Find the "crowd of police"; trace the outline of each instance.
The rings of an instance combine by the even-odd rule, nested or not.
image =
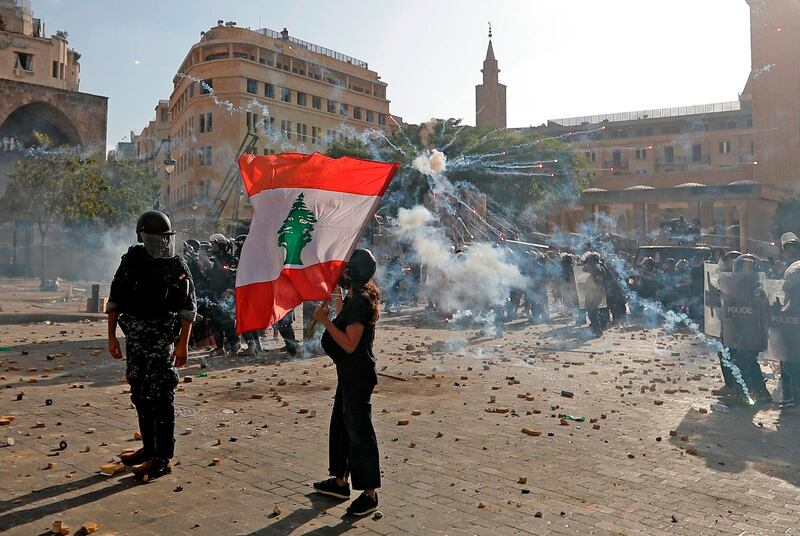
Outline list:
[[[192,346],[198,348],[210,345],[214,345],[213,356],[227,356],[246,355],[255,357],[263,353],[262,338],[266,335],[262,330],[241,335],[247,348],[243,349],[235,330],[235,287],[236,271],[244,243],[247,236],[243,234],[233,238],[228,238],[219,233],[214,233],[205,241],[201,242],[195,239],[189,239],[183,243],[183,258],[190,270],[197,294],[198,313],[203,318],[195,324],[191,342]],[[290,312],[273,327],[284,337],[285,349],[292,356],[297,353],[298,344],[293,331],[294,313]]]

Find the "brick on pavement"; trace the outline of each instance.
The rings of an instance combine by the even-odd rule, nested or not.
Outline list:
[[[210,367],[201,371],[196,356],[182,373],[194,381],[179,384],[175,473],[147,485],[133,485],[130,475],[98,477],[98,469],[125,448],[135,448],[136,422],[123,379],[123,364],[105,356],[104,323],[0,326],[0,339],[13,350],[0,353],[0,414],[16,417],[10,425],[0,427],[0,445],[13,436],[16,445],[0,448],[0,530],[10,535],[43,534],[56,518],[76,529],[88,519],[101,523],[100,534],[451,534],[627,534],[793,534],[800,516],[797,463],[800,417],[737,408],[729,413],[698,412],[716,401],[708,392],[721,384],[715,355],[687,333],[667,334],[659,330],[611,330],[598,340],[565,323],[534,326],[515,322],[500,339],[480,338],[474,330],[460,330],[429,322],[419,312],[382,319],[378,334],[379,370],[406,381],[382,376],[373,400],[373,413],[382,455],[381,519],[343,519],[346,504],[312,495],[309,483],[326,475],[327,431],[336,373],[325,357],[266,365],[247,360],[206,359]],[[584,415],[586,422],[561,425],[558,414]],[[543,432],[538,438],[521,433],[523,427]],[[65,451],[55,450],[62,438],[69,444]],[[575,393],[573,398],[561,397],[562,389]],[[486,412],[493,408],[508,408],[507,413]],[[270,515],[277,504],[282,514]]]

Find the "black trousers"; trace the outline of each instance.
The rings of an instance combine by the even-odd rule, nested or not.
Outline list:
[[[283,338],[287,348],[293,349],[297,349],[297,340],[295,336],[293,325],[295,318],[294,311],[290,311],[286,316],[275,324],[275,327]]]
[[[752,397],[759,401],[771,401],[771,396],[766,387],[764,377],[757,360],[758,352],[754,351],[730,349],[732,360],[741,371],[742,377],[750,392]],[[739,390],[741,390],[740,386],[734,381],[735,386]]]
[[[800,397],[800,363],[781,361],[781,386],[784,401],[797,401]]]
[[[150,456],[168,460],[174,457],[174,439],[175,421],[174,396],[171,392],[162,397],[154,398],[139,395],[141,390],[132,384],[131,389],[131,399],[137,411],[140,432],[144,451]]]
[[[350,476],[353,489],[359,490],[374,489],[381,486],[378,445],[371,419],[371,408],[370,399],[374,386],[360,387],[343,386],[338,383],[335,397],[330,426],[329,445],[329,475],[344,479]]]

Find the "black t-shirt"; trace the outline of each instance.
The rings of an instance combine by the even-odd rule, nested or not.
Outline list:
[[[339,330],[346,331],[348,324],[359,323],[365,327],[357,348],[350,355],[340,347],[327,331],[323,335],[321,343],[326,353],[334,362],[337,368],[337,375],[340,383],[346,384],[373,385],[377,384],[377,377],[375,369],[375,357],[373,351],[373,347],[375,332],[375,325],[372,321],[373,312],[371,306],[363,296],[356,294],[345,299],[341,312],[334,318],[333,323]]]

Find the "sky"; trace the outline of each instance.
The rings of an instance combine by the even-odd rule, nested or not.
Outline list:
[[[70,46],[81,53],[81,91],[109,97],[108,145],[127,140],[131,129],[138,133],[153,116],[157,100],[170,97],[173,77],[190,47],[199,40],[200,32],[214,26],[219,19],[236,21],[240,27],[287,29],[294,36],[367,61],[388,85],[391,112],[412,124],[436,118],[457,117],[472,125],[475,119],[475,85],[481,82],[480,70],[486,53],[488,21],[492,21],[494,50],[499,63],[501,83],[507,84],[508,126],[517,127],[539,125],[548,119],[736,100],[750,72],[749,9],[745,0],[347,0],[328,1],[316,0],[32,0],[35,16],[45,19],[48,34],[68,30]]]

